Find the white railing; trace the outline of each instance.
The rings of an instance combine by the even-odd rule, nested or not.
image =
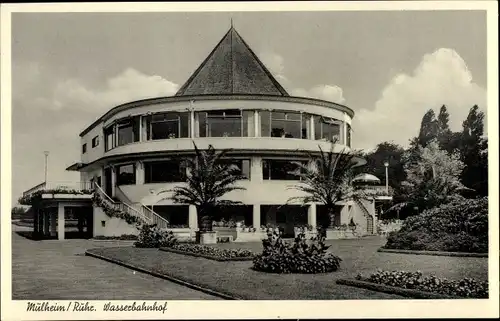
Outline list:
[[[168,228],[168,221],[152,210],[141,203],[136,203],[132,202],[122,190],[117,186],[116,189],[117,198],[134,209],[139,212],[145,217],[147,217],[150,224],[156,224],[158,228],[163,229]]]
[[[92,191],[93,187],[91,182],[80,182],[58,181],[51,181],[47,182],[43,182],[24,192],[23,193],[23,198],[39,191],[58,190],[65,190],[69,191],[72,190],[80,192],[81,191]]]
[[[95,192],[99,194],[100,198],[109,206],[115,209],[115,210],[119,210],[127,213],[133,216],[137,217],[144,222],[150,224],[151,220],[140,211],[124,203],[120,202],[116,202],[109,197],[102,189],[98,184],[94,183],[94,188]]]

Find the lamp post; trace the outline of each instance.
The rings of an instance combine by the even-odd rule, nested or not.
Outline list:
[[[388,195],[388,170],[389,162],[387,161],[384,162],[385,169],[386,179],[385,178],[386,184],[386,192]]]
[[[47,181],[47,167],[48,161],[49,151],[44,151],[45,159],[45,169],[44,182],[46,185]]]

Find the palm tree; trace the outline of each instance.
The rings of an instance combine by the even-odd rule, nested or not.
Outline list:
[[[309,162],[305,163],[295,162],[297,169],[292,173],[300,178],[300,182],[290,187],[299,191],[306,195],[293,197],[287,200],[288,204],[299,200],[302,204],[313,203],[323,203],[326,207],[330,221],[330,225],[334,225],[335,213],[335,204],[340,201],[364,197],[363,191],[354,188],[352,184],[353,172],[353,168],[357,165],[356,158],[360,157],[360,152],[343,149],[339,152],[334,152],[334,147],[336,140],[333,140],[329,151],[324,151],[319,145],[319,157],[308,152]]]
[[[211,144],[207,150],[200,150],[193,141],[195,153],[195,157],[191,158],[186,158],[184,161],[187,169],[186,186],[177,186],[170,190],[173,194],[170,198],[174,203],[183,204],[195,205],[197,209],[200,229],[200,232],[212,231],[212,219],[214,215],[214,211],[219,207],[240,204],[241,202],[226,200],[220,200],[221,197],[230,192],[236,190],[245,190],[245,188],[239,186],[235,186],[236,181],[243,178],[237,173],[239,170],[235,165],[231,165],[224,161],[223,159],[230,150],[216,151]]]

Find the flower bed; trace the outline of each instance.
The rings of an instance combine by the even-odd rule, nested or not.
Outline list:
[[[137,228],[139,226],[141,222],[139,220],[137,216],[130,215],[129,213],[116,209],[113,208],[106,203],[98,193],[94,193],[93,198],[92,196],[92,201],[94,205],[100,207],[106,215],[112,218],[113,217],[119,218],[124,220],[129,224],[133,224],[135,223]]]
[[[138,238],[138,236],[137,235],[129,234],[122,234],[124,235],[116,236],[96,236],[92,238],[95,240],[137,240]]]
[[[240,261],[251,260],[255,257],[255,253],[248,250],[238,249],[223,249],[215,247],[198,244],[179,243],[169,246],[160,248],[160,250],[193,256],[197,257],[201,257],[213,260],[220,261]]]
[[[310,274],[330,272],[336,271],[339,267],[341,260],[340,258],[326,251],[329,246],[326,246],[322,237],[316,237],[311,240],[306,239],[305,234],[301,234],[295,238],[294,243],[288,243],[282,240],[279,234],[275,232],[269,235],[268,239],[263,240],[263,252],[254,259],[254,264],[253,268],[258,271],[273,273],[297,273]]]
[[[399,288],[419,291],[453,297],[470,298],[488,298],[488,283],[477,281],[471,278],[465,278],[461,280],[449,280],[445,278],[438,278],[433,275],[424,277],[420,271],[415,272],[395,271],[386,271],[378,270],[378,271],[366,277],[359,274],[356,276],[356,280],[365,282],[372,283]]]

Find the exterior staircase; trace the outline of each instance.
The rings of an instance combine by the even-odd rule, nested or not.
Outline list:
[[[356,198],[354,200],[363,213],[366,218],[367,222],[367,231],[368,235],[372,235],[376,234],[375,231],[375,229],[373,217],[369,212],[360,199]]]
[[[119,210],[128,213],[129,215],[137,217],[142,224],[156,224],[158,228],[163,229],[167,229],[169,222],[165,219],[144,205],[140,203],[132,204],[126,204],[125,202],[114,200],[108,195],[104,191],[98,184],[94,182],[94,192],[98,194],[103,201],[110,207],[116,210]]]

